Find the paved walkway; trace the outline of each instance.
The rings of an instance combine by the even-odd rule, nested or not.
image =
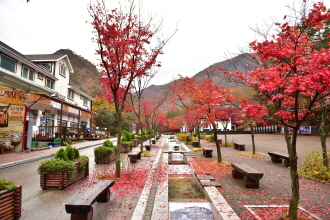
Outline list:
[[[290,196],[290,178],[289,169],[284,167],[283,164],[273,164],[268,156],[257,158],[252,158],[230,147],[222,147],[221,149],[223,160],[230,162],[243,162],[265,173],[264,177],[260,180],[260,189],[247,189],[243,187],[242,181],[232,178],[230,173],[215,175],[216,181],[220,182],[222,187],[218,189],[223,196],[231,206],[241,219],[252,219],[245,205],[268,205],[273,204],[286,205]],[[330,219],[330,185],[302,178],[300,181],[301,196],[299,205],[323,219]],[[53,148],[47,150],[24,153],[16,153],[0,155],[0,168],[4,169],[8,167],[34,160],[38,160],[42,158],[51,157],[59,148]],[[274,150],[286,152],[285,141],[283,135],[271,135],[257,134],[256,139],[257,151],[266,153],[271,150]],[[301,164],[303,160],[303,154],[312,148],[320,152],[321,148],[319,137],[309,136],[299,136],[298,143],[298,151],[299,163]],[[228,135],[228,142],[238,142],[246,144],[246,151],[252,151],[250,135]],[[100,145],[104,140],[98,141],[88,141],[75,144],[73,146],[79,149],[94,146]],[[205,159],[201,152],[194,152],[195,160]],[[211,162],[216,160],[216,151],[213,151],[213,157],[207,160]],[[225,140],[222,134],[219,138]],[[327,144],[330,146],[330,139]],[[130,209],[132,214],[134,209]],[[149,214],[150,216],[150,209],[148,208]],[[123,206],[120,211],[124,210]],[[0,178],[1,176],[1,169],[0,170]],[[187,147],[192,148],[192,146]]]
[[[14,153],[4,154],[0,154],[0,169],[20,164],[37,160],[52,157],[59,148],[55,147],[49,149],[37,151],[24,152]],[[95,141],[88,141],[76,143],[71,146],[73,146],[78,149],[81,149],[89,147],[98,146],[102,144],[105,140],[97,140]],[[117,139],[115,138],[110,138],[110,140],[114,141]]]

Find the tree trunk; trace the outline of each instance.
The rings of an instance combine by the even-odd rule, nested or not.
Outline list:
[[[196,133],[197,131],[198,143],[198,148],[202,147],[201,146],[200,141],[200,133],[199,128],[201,127],[197,126],[197,130]]]
[[[141,122],[139,123],[140,129],[141,133],[140,131],[141,136],[139,137],[141,137],[140,140],[140,151],[143,151],[143,141],[142,128],[142,123]]]
[[[321,114],[321,121],[319,129],[320,135],[321,144],[322,148],[323,164],[325,166],[329,168],[329,159],[327,153],[327,149],[326,140],[330,130],[330,126],[325,132],[326,116],[326,110],[324,109]]]
[[[121,124],[122,126],[121,114],[117,114],[118,131],[117,142],[116,160],[116,177],[119,178],[120,178],[121,170],[121,162],[120,164],[121,160],[120,154],[121,142]]]
[[[219,142],[217,136],[217,129],[215,124],[212,124],[214,139],[216,144],[217,152],[217,157],[218,163],[221,163],[222,162],[221,151]]]
[[[227,142],[228,144],[227,139],[226,130],[228,129],[224,128],[224,132],[225,140],[225,146],[227,146]]]
[[[285,126],[285,138],[287,145],[290,161],[290,165],[291,185],[291,189],[292,193],[290,202],[289,207],[289,216],[287,216],[291,219],[297,219],[298,215],[299,194],[299,181],[297,167],[297,154],[296,149],[297,135],[299,127],[298,125],[294,130],[293,132],[292,141],[289,133],[289,129]]]
[[[254,132],[254,128],[252,123],[249,124],[251,132],[252,144],[253,149],[252,153],[255,154],[256,153],[255,149],[255,145]]]

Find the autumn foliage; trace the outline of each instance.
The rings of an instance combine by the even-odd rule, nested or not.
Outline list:
[[[292,137],[289,136],[288,130],[286,130],[286,141],[291,163],[290,170],[292,182],[292,196],[290,202],[289,217],[293,219],[297,219],[297,210],[299,198],[299,182],[297,170],[297,151],[296,146],[297,136],[299,128],[311,113],[313,108],[317,108],[330,95],[330,50],[326,48],[316,49],[318,41],[311,37],[308,31],[312,29],[323,29],[325,24],[330,18],[330,14],[322,3],[320,2],[314,4],[307,16],[302,18],[299,23],[295,24],[288,22],[282,24],[277,22],[276,25],[280,31],[278,34],[272,36],[272,40],[267,40],[260,42],[255,41],[250,43],[250,47],[254,52],[254,56],[259,60],[260,64],[256,70],[245,73],[238,71],[231,74],[236,76],[245,85],[254,87],[259,91],[261,96],[265,97],[269,104],[275,106],[276,110],[275,114],[280,124],[287,128],[293,128],[293,133]]]

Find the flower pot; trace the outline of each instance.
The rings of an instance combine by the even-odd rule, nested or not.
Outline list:
[[[152,141],[152,144],[156,144],[156,140],[154,139],[150,140]]]
[[[94,151],[94,160],[96,164],[102,163],[100,164],[104,163],[106,164],[111,162],[115,160],[116,160],[116,150],[113,150],[115,151],[111,154],[105,154],[107,155],[103,158],[98,158],[97,155],[96,156]]]
[[[149,151],[150,151],[151,147],[150,145],[145,145],[146,150]]]
[[[22,193],[22,186],[18,185],[16,190],[6,190],[0,191],[0,219],[16,219],[21,217],[21,213]]]
[[[74,166],[75,170],[70,179],[68,179],[68,175],[67,170],[57,173],[41,174],[40,177],[40,185],[43,190],[49,188],[54,188],[63,189],[69,185],[79,180],[88,176],[89,174],[89,164],[87,161],[86,165],[85,170],[81,172],[79,171],[80,163],[79,161],[74,163]]]

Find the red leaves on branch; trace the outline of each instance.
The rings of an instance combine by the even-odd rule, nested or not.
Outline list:
[[[160,63],[156,61],[157,56],[162,53],[162,49],[165,43],[158,42],[155,46],[150,46],[150,42],[154,38],[157,31],[153,30],[150,22],[143,23],[139,18],[139,16],[134,14],[134,2],[129,2],[128,10],[120,9],[107,10],[105,4],[98,3],[98,4],[89,6],[89,12],[92,19],[91,23],[93,27],[95,35],[94,40],[98,46],[97,52],[100,56],[99,70],[101,78],[100,81],[104,90],[104,98],[119,105],[122,105],[130,91],[133,80],[138,77],[147,76],[153,67],[159,67]]]
[[[267,97],[269,103],[275,105],[277,109],[276,116],[283,118],[282,123],[292,126],[295,126],[303,120],[309,115],[312,108],[319,105],[330,93],[329,89],[330,85],[330,53],[329,49],[316,50],[314,45],[318,42],[314,40],[308,34],[307,30],[314,28],[322,28],[324,23],[328,21],[330,17],[330,13],[326,11],[325,6],[320,2],[316,3],[304,22],[305,28],[301,28],[301,26],[292,26],[288,23],[276,24],[282,30],[271,41],[267,40],[263,42],[255,42],[250,43],[250,47],[260,59],[260,61],[268,64],[264,66],[260,65],[258,69],[247,73],[238,72],[230,74],[237,76],[246,85],[257,88],[264,97]]]

